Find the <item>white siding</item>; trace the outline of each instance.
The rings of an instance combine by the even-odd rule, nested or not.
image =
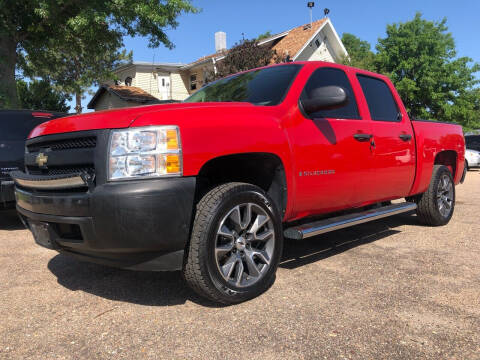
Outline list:
[[[173,100],[182,100],[186,99],[189,95],[188,89],[189,85],[189,78],[188,73],[170,73],[171,87],[171,95]]]
[[[152,71],[137,71],[136,76],[136,81],[135,85],[131,84],[134,86],[138,87],[156,97],[159,98],[158,85],[156,74],[155,77]]]
[[[308,60],[311,61],[320,61],[335,62],[331,52],[330,52],[326,43],[329,40],[325,39],[325,41],[321,43],[320,47],[317,48],[313,53]]]
[[[189,95],[196,91],[190,91],[190,74],[197,74],[197,91],[204,83],[204,73],[206,69],[213,71],[213,64],[207,65],[209,66],[201,65],[194,69],[177,72],[160,72],[156,69],[149,69],[148,67],[132,66],[126,69],[115,72],[122,85],[124,85],[125,78],[129,76],[132,77],[132,85],[145,91],[158,99],[163,100],[159,92],[158,81],[158,76],[169,76],[170,88],[169,99],[174,100],[185,100]],[[108,81],[105,83],[113,85],[113,81]]]
[[[317,35],[305,48],[303,51],[295,60],[300,61],[320,61],[335,62],[335,56],[332,48],[329,43],[328,39],[323,30],[317,34]]]

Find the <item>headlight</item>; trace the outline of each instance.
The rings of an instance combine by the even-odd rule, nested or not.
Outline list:
[[[138,128],[123,130],[115,130],[111,132],[109,151],[109,180],[130,179],[137,178],[167,176],[182,176],[182,159],[179,129],[175,126],[160,126],[158,127],[152,127]]]

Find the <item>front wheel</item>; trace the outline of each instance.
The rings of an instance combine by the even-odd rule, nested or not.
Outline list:
[[[448,167],[441,165],[435,165],[433,171],[431,182],[427,191],[416,198],[417,206],[417,215],[421,223],[432,226],[439,226],[447,224],[450,220],[453,214],[455,203],[455,188],[452,175]]]
[[[280,217],[273,203],[265,192],[259,187],[242,183],[228,183],[217,187],[206,194],[198,203],[191,238],[186,257],[183,272],[186,281],[198,294],[216,302],[227,304],[239,303],[257,296],[267,290],[273,283],[282,252],[283,240]]]

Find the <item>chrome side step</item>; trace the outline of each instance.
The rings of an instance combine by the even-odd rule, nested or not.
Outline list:
[[[364,211],[321,220],[314,222],[288,228],[284,230],[284,236],[288,238],[299,240],[325,233],[336,230],[364,223],[398,214],[414,210],[418,207],[415,203],[404,202],[406,203],[394,204],[390,205]]]

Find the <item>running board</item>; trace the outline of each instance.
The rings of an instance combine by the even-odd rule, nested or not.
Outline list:
[[[336,230],[364,223],[398,214],[414,210],[418,207],[415,203],[405,202],[407,203],[394,204],[368,210],[362,212],[339,216],[288,228],[284,230],[284,236],[288,238],[299,240],[325,233]]]

